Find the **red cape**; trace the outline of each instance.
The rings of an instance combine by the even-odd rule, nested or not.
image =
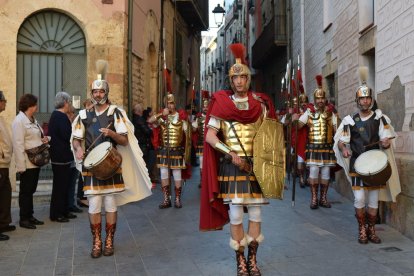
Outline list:
[[[224,205],[222,199],[217,198],[219,191],[219,187],[217,177],[218,161],[221,153],[215,150],[210,144],[206,143],[204,138],[203,164],[209,164],[203,166],[202,175],[202,182],[200,206],[200,222],[199,227],[201,231],[216,230],[221,230],[225,224],[229,222],[228,205]],[[248,91],[248,96],[249,110],[238,110],[230,97],[234,93],[230,90],[222,90],[213,94],[207,111],[205,124],[207,124],[211,116],[219,118],[228,121],[236,121],[245,124],[256,122],[262,113],[261,103],[266,104],[268,111],[268,117],[276,118],[275,110],[272,102],[266,94]],[[207,128],[205,126],[205,136],[207,132]]]
[[[304,160],[306,160],[306,146],[307,142],[308,130],[306,126],[302,127],[304,128],[298,129],[298,134],[297,151],[297,155],[298,155]],[[291,139],[292,147],[294,147],[296,142],[295,127],[292,127],[291,134]]]
[[[308,128],[305,124],[305,126],[298,130],[297,135],[298,133],[297,151],[297,155],[298,155],[304,160],[306,160],[306,148],[308,133]],[[292,125],[291,134],[291,143],[292,147],[294,147],[296,142],[296,127]],[[304,112],[297,112],[297,109],[294,109],[294,113],[300,113],[301,116]]]

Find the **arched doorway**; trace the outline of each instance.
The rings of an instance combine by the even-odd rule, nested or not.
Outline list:
[[[147,56],[148,60],[147,65],[149,78],[148,87],[145,97],[146,105],[151,107],[156,110],[158,101],[158,71],[157,54],[156,49],[154,43],[150,43],[148,50]]]
[[[16,91],[17,103],[21,95],[28,93],[32,94],[38,97],[38,105],[39,111],[36,117],[40,124],[47,123],[54,108],[54,99],[57,92],[61,91],[65,91],[72,95],[78,95],[85,99],[87,88],[86,59],[86,43],[84,33],[78,24],[66,14],[52,10],[42,10],[31,15],[24,21],[20,27],[17,37],[17,84]],[[42,168],[41,179],[50,179],[51,175],[48,166]]]
[[[31,15],[24,21],[19,30],[17,37],[17,83],[16,92],[17,100],[25,93],[30,93],[36,95],[39,99],[39,111],[38,120],[41,122],[47,122],[51,113],[54,108],[54,99],[56,92],[65,91],[72,95],[80,95],[84,98],[86,94],[87,85],[86,72],[86,43],[84,33],[77,23],[71,18],[65,14],[51,10],[44,10]]]

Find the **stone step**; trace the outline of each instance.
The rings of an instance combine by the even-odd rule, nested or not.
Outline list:
[[[39,180],[37,188],[35,193],[33,197],[33,204],[36,205],[42,205],[49,204],[50,202],[52,190],[52,181],[50,180]],[[19,180],[16,184],[16,191],[12,191],[12,199],[11,206],[13,207],[17,207],[19,206],[18,202],[19,196],[19,189],[20,185]]]

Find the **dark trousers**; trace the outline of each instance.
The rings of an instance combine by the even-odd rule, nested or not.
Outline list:
[[[56,219],[63,216],[68,214],[68,193],[71,180],[71,168],[70,164],[64,165],[60,165],[52,164],[53,176],[53,183],[51,200],[50,207],[50,219]]]
[[[156,165],[156,151],[154,150],[149,150],[148,159],[148,163],[146,160],[147,167],[151,181],[151,182],[155,183],[159,182],[159,173],[158,169]]]
[[[83,188],[84,184],[83,177],[81,173],[79,173],[78,180],[77,193],[77,197],[79,200],[83,199],[87,199],[84,197],[84,193]]]
[[[11,185],[9,177],[9,169],[7,168],[0,168],[0,227],[4,227],[9,225],[12,221],[11,214],[11,202],[12,192]]]
[[[40,168],[31,168],[20,174],[19,200],[20,214],[20,220],[26,220],[30,219],[33,215],[34,211],[33,210],[33,195],[36,191],[38,183]]]
[[[194,166],[199,166],[198,162],[197,161],[196,151],[194,147],[191,144],[191,165]]]
[[[76,184],[78,180],[80,172],[75,168],[77,167],[71,167],[71,174],[70,178],[71,178],[69,186],[68,195],[68,207],[71,208],[75,207],[75,194]]]

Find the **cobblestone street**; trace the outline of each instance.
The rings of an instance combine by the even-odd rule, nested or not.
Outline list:
[[[188,182],[185,189],[182,209],[171,208],[164,210],[158,210],[158,204],[161,200],[161,193],[159,189],[155,191],[154,195],[141,202],[126,205],[120,208],[115,243],[115,256],[92,259],[89,255],[91,247],[91,237],[86,210],[68,223],[54,223],[48,219],[48,206],[36,206],[34,215],[45,222],[45,226],[40,226],[35,230],[29,230],[18,227],[16,231],[8,233],[11,240],[0,243],[0,275],[215,275],[235,275],[235,266],[234,253],[228,245],[229,237],[229,229],[227,225],[223,231],[211,232],[198,232],[199,209],[198,168],[195,168],[194,179]],[[296,206],[291,208],[291,189],[287,190],[283,201],[272,200],[270,205],[263,208],[263,232],[265,239],[258,252],[259,264],[263,275],[414,275],[414,242],[387,225],[377,225],[377,230],[384,243],[377,245],[373,244],[361,245],[357,243],[357,228],[352,203],[330,189],[329,197],[333,205],[332,209],[309,210],[309,190],[297,188]],[[13,208],[13,224],[18,224],[18,208]]]

